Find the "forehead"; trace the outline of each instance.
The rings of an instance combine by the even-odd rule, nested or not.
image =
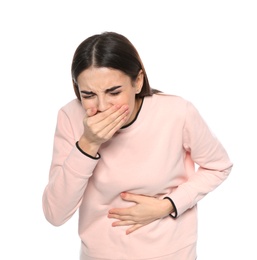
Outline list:
[[[119,70],[102,67],[100,68],[89,67],[91,68],[85,70],[79,75],[77,80],[78,84],[81,89],[99,90],[103,90],[116,86],[122,86],[131,83],[129,76],[128,76],[121,71]]]

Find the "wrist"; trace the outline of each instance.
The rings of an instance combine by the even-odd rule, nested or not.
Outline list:
[[[162,201],[164,216],[165,217],[169,215],[174,212],[174,208],[172,203],[167,199],[163,199]]]
[[[100,147],[101,146],[88,141],[87,139],[82,136],[77,143],[81,151],[93,157],[96,157],[98,153],[98,151]]]
[[[171,212],[168,214],[173,218],[177,218],[178,214],[177,209],[172,199],[168,197],[164,197],[163,200],[169,202],[171,204],[172,208]]]

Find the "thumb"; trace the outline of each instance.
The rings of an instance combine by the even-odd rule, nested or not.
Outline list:
[[[86,113],[88,117],[90,117],[96,114],[97,113],[97,109],[95,108],[90,108],[86,110]]]
[[[127,201],[134,202],[138,203],[140,198],[140,195],[130,193],[124,192],[123,191],[120,195],[123,200]]]

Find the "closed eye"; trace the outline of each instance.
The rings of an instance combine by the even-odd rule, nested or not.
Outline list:
[[[121,92],[122,91],[117,91],[119,92],[110,92],[110,95],[115,96],[119,95]]]
[[[95,96],[95,94],[91,94],[89,95],[82,95],[82,98],[85,99],[89,99]]]
[[[110,94],[112,96],[116,96],[120,94],[121,92],[120,88],[123,86],[115,86],[113,87],[105,90],[106,95],[107,94]],[[88,99],[93,98],[96,94],[94,92],[90,91],[82,90],[81,93],[83,95],[81,95],[83,99]]]

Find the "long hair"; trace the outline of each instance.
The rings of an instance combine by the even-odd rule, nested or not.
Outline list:
[[[140,57],[136,49],[133,45],[127,38],[120,34],[113,32],[105,32],[103,33],[94,35],[84,40],[77,48],[74,54],[72,62],[71,71],[74,90],[77,97],[80,101],[80,96],[77,81],[79,75],[83,71],[87,69],[92,66],[97,68],[104,67],[116,69],[121,71],[127,75],[131,78],[132,82],[136,80],[137,77],[140,70],[144,71],[143,72],[144,78],[142,89],[140,93],[136,94],[136,98],[141,98],[147,96],[149,96],[160,91],[155,90],[150,87],[147,75],[144,67]]]

